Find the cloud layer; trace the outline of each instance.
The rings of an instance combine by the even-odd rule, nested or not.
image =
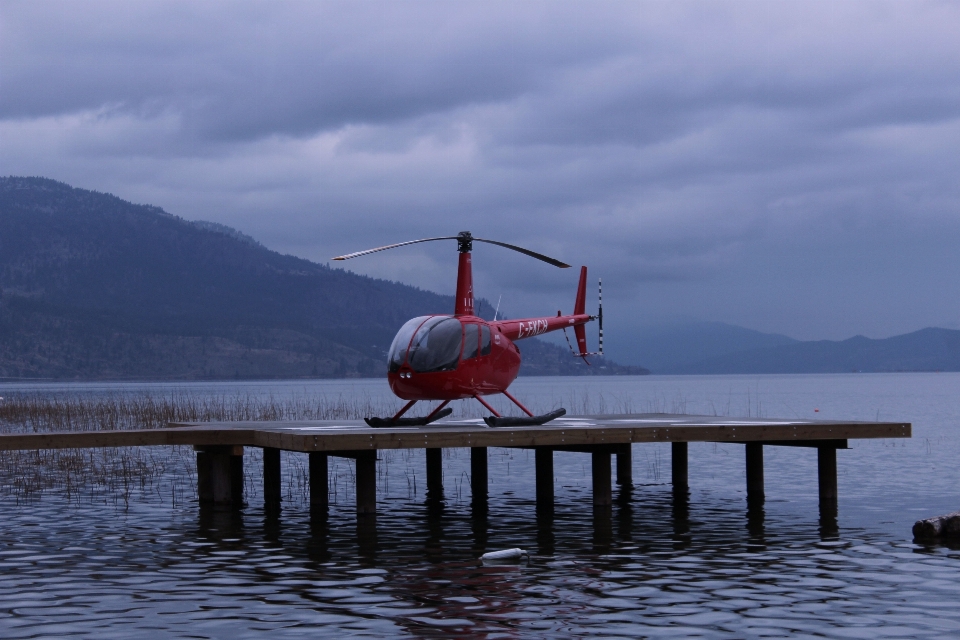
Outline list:
[[[613,346],[628,347],[630,326],[676,316],[721,320],[804,338],[883,336],[928,325],[957,326],[960,321],[958,179],[960,164],[960,7],[952,3],[368,2],[130,3],[6,2],[0,12],[0,174],[40,175],[162,206],[173,214],[231,224],[279,250],[318,260],[370,246],[467,230],[584,264],[605,277]],[[575,276],[490,247],[476,253],[478,291],[517,315],[570,306]],[[416,246],[351,262],[352,269],[443,291],[453,290],[453,247]]]

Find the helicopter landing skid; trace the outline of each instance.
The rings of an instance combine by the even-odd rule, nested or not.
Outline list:
[[[445,408],[430,415],[418,418],[385,418],[373,417],[364,419],[368,426],[373,427],[421,426],[425,426],[433,422],[448,416],[453,412],[452,408]]]
[[[566,414],[566,410],[561,408],[552,412],[538,416],[519,417],[491,416],[482,418],[488,427],[538,426],[542,425]]]

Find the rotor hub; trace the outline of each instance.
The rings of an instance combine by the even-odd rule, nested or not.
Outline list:
[[[458,248],[458,252],[463,253],[472,251],[473,235],[468,231],[462,231],[457,236]]]

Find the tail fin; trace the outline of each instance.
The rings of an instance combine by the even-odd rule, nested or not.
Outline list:
[[[574,315],[585,314],[585,303],[587,280],[587,267],[582,265],[574,310]],[[586,360],[585,354],[587,354],[587,346],[584,325],[578,325],[574,327],[574,331],[580,356],[589,364]]]
[[[585,313],[585,301],[587,281],[587,267],[582,265],[573,313],[577,315]]]

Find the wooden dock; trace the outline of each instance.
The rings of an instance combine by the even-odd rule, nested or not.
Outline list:
[[[487,449],[491,447],[535,449],[537,510],[552,510],[554,489],[553,451],[574,451],[592,455],[593,507],[603,510],[612,504],[612,455],[616,455],[616,482],[623,485],[632,485],[632,443],[672,442],[672,481],[675,490],[688,490],[688,442],[744,443],[748,502],[764,500],[763,450],[766,445],[817,448],[820,509],[835,510],[837,498],[837,449],[847,449],[849,439],[911,438],[910,423],[846,422],[753,418],[732,418],[663,414],[565,416],[542,426],[489,428],[479,419],[447,419],[422,427],[371,428],[361,421],[174,423],[164,429],[14,434],[0,435],[0,450],[25,450],[104,447],[192,445],[197,452],[198,492],[201,503],[234,507],[243,504],[243,454],[245,446],[263,448],[264,498],[267,509],[278,507],[281,499],[281,449],[309,454],[311,507],[327,508],[329,456],[355,459],[357,514],[362,517],[376,513],[376,462],[378,449],[426,449],[427,495],[442,492],[442,448],[471,448],[471,491],[475,502],[487,501]]]

